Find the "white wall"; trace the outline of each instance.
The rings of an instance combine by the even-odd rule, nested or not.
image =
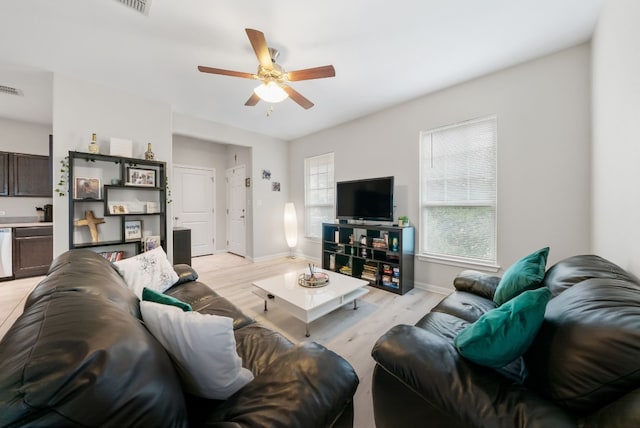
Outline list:
[[[640,45],[640,3],[636,0],[608,0],[604,6],[593,38],[593,201],[592,205],[593,219],[593,251],[640,276],[640,226],[640,193],[639,189],[640,177],[640,59],[639,51]]]
[[[378,176],[394,175],[398,194],[396,216],[406,214],[414,222],[418,222],[419,131],[496,113],[498,120],[498,262],[504,269],[521,257],[543,246],[551,246],[549,263],[574,254],[588,252],[590,247],[590,45],[585,44],[446,89],[361,119],[293,141],[290,148],[292,200],[301,208],[304,200],[303,157],[334,151],[335,155],[335,181]],[[417,259],[415,279],[417,284],[452,288],[452,279],[462,268]],[[321,248],[318,241],[302,240],[297,247],[309,257],[319,259]]]
[[[49,156],[49,135],[52,134],[52,126],[4,118],[0,118],[0,151],[42,155]],[[5,217],[31,217],[35,222],[36,216],[36,212],[35,207],[41,207],[45,204],[50,204],[53,198],[15,197],[0,197],[0,211],[5,211]]]
[[[118,137],[133,140],[133,157],[143,158],[147,143],[152,143],[156,159],[166,162],[170,174],[172,162],[172,118],[170,105],[141,98],[113,88],[109,88],[82,81],[56,73],[53,80],[53,103],[54,171],[58,169],[60,162],[70,151],[86,151],[92,133],[97,133],[101,152],[108,153],[110,137]],[[54,257],[68,249],[68,222],[55,220],[54,225]],[[54,196],[54,219],[68,219],[68,202],[67,197]],[[167,253],[172,259],[172,235],[170,231],[170,221],[168,220]],[[172,219],[171,205],[167,205],[167,219]],[[54,174],[54,183],[59,179],[59,174]]]
[[[247,166],[247,176],[251,178],[251,187],[247,189],[247,256],[255,260],[268,258],[278,254],[285,254],[289,252],[284,238],[283,215],[284,205],[287,201],[289,169],[288,154],[288,143],[278,139],[205,120],[174,113],[173,120],[174,133],[219,143],[243,146],[245,150],[240,147],[230,148],[228,152],[229,166],[244,164]],[[281,192],[272,192],[269,183],[259,183],[262,169],[269,169],[272,173],[272,180],[281,181]],[[236,153],[238,158],[234,160]]]
[[[173,163],[177,165],[208,168],[215,168],[215,192],[216,198],[215,205],[216,209],[215,214],[215,226],[216,234],[215,239],[214,252],[224,251],[226,247],[226,195],[225,172],[227,168],[227,154],[228,146],[223,144],[219,144],[204,140],[181,135],[173,135]]]

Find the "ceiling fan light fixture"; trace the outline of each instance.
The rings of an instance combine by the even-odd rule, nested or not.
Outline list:
[[[272,103],[276,103],[281,102],[286,99],[288,95],[280,85],[275,82],[271,81],[271,82],[261,84],[254,89],[254,92],[264,101]]]

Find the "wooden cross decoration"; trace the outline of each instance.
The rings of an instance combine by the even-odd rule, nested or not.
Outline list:
[[[88,226],[91,234],[92,240],[94,243],[98,242],[98,234],[97,225],[105,222],[104,218],[96,218],[92,210],[88,210],[90,211],[85,211],[85,219],[76,220],[74,223],[75,226]]]

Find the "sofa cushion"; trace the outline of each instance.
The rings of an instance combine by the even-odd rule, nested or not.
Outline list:
[[[107,260],[100,256],[96,258],[96,253],[86,249],[78,249],[65,252],[52,261],[48,274],[28,296],[25,305],[25,310],[40,299],[48,295],[60,292],[75,292],[99,296],[118,306],[124,311],[139,319],[140,317],[138,299],[127,287],[123,279]]]
[[[475,270],[464,270],[457,275],[454,279],[453,284],[456,290],[461,291],[469,292],[488,299],[493,299],[497,287],[501,279],[500,277]]]
[[[457,350],[466,358],[478,364],[496,368],[505,366],[521,356],[528,349],[539,329],[544,318],[545,308],[551,296],[551,292],[546,288],[535,290],[526,291],[497,308],[490,311],[485,314],[458,334],[454,341]]]
[[[496,308],[496,304],[491,300],[477,295],[473,293],[463,291],[459,291],[450,294],[435,306],[431,312],[441,312],[449,314],[464,320],[470,323],[475,322],[481,316],[487,312]]]
[[[0,426],[131,426],[133,422],[140,426],[184,427],[187,423],[186,409],[181,385],[168,355],[137,318],[132,317],[118,305],[99,295],[78,290],[64,290],[46,295],[27,308],[0,342]],[[92,285],[98,290],[103,286],[108,287],[108,280],[96,280]],[[59,278],[58,284],[65,281]]]
[[[229,317],[233,319],[233,324],[235,330],[256,322],[246,315],[228,300],[220,296],[208,286],[198,281],[193,281],[173,286],[164,293],[191,305],[194,311],[207,314]]]
[[[250,370],[256,377],[270,365],[274,360],[294,347],[293,343],[280,333],[265,327],[257,323],[255,323],[234,331],[238,354],[241,358],[243,362],[243,366]]]
[[[545,247],[519,260],[507,269],[501,279],[496,289],[493,299],[497,305],[501,305],[516,296],[525,291],[534,289],[540,287],[545,274],[547,258],[549,252],[549,248]]]
[[[177,307],[186,312],[193,310],[190,305],[179,300],[175,298],[144,287],[142,295],[142,301],[148,301]]]
[[[594,278],[604,278],[624,280],[640,284],[640,280],[632,274],[613,263],[597,255],[579,255],[570,257],[558,262],[546,272],[542,285],[548,287],[552,292],[553,296],[557,296],[568,288],[580,282]]]
[[[226,399],[253,379],[252,373],[242,366],[242,360],[237,354],[232,322],[230,318],[183,311],[177,307],[142,301],[141,311],[146,326],[170,354],[176,365],[186,391],[197,396],[214,399]]]
[[[167,258],[161,246],[150,251],[113,263],[113,265],[123,277],[127,285],[139,299],[142,299],[142,292],[145,287],[161,292],[165,291],[178,281],[178,276]]]
[[[626,280],[595,278],[575,284],[550,301],[544,321],[539,333],[525,357],[530,374],[528,384],[545,396],[562,406],[579,414],[585,414],[614,401],[640,385],[640,285]]]

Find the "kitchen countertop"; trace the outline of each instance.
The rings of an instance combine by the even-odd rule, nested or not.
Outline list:
[[[51,222],[20,222],[16,223],[0,223],[0,228],[8,228],[29,227],[51,226],[54,224]]]

